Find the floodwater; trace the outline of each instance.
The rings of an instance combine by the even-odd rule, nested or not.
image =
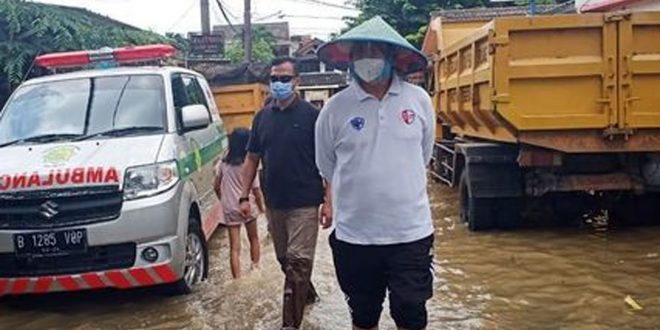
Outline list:
[[[471,233],[459,222],[456,192],[434,183],[430,188],[436,232],[435,265],[435,295],[429,302],[429,329],[660,329],[660,228],[647,227],[610,229],[587,226],[565,228],[537,228],[507,232]],[[194,294],[183,297],[168,297],[159,289],[89,292],[0,299],[0,329],[277,329],[279,324],[280,296],[283,280],[276,263],[272,246],[265,233],[265,219],[260,219],[264,247],[261,269],[246,273],[243,279],[236,281],[230,280],[226,231],[217,232],[211,244],[212,262],[211,278]],[[335,280],[326,231],[321,234],[313,278],[322,300],[308,310],[303,329],[350,329],[349,314]],[[391,319],[384,313],[380,329],[395,329]],[[637,311],[624,299],[630,297],[643,309]],[[243,264],[248,269],[249,259],[244,241]]]

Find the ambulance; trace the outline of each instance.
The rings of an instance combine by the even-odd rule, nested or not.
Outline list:
[[[0,296],[107,288],[124,289],[165,284],[176,293],[189,293],[208,276],[208,240],[218,225],[222,213],[213,192],[213,165],[227,146],[227,137],[208,83],[200,74],[182,68],[159,65],[176,52],[170,45],[143,46],[49,54],[37,57],[36,64],[55,74],[26,81],[15,90],[0,113]]]

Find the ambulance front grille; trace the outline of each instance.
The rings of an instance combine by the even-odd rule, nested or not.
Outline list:
[[[47,229],[76,226],[113,220],[119,217],[123,201],[123,195],[117,186],[102,186],[104,187],[82,188],[0,194],[0,230]]]

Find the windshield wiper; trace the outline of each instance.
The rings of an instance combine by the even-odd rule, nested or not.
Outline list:
[[[0,148],[12,145],[22,144],[28,142],[40,142],[45,143],[59,141],[64,140],[68,140],[81,137],[81,134],[44,134],[16,140],[5,143],[4,144],[0,144]]]
[[[96,133],[90,135],[82,136],[74,141],[79,141],[91,139],[103,136],[116,137],[124,136],[139,133],[159,131],[163,131],[165,129],[160,126],[135,126],[131,127],[118,128]]]

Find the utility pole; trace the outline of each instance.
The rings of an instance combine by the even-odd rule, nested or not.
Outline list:
[[[201,10],[201,20],[202,34],[205,35],[209,35],[211,31],[210,24],[210,17],[209,0],[201,0],[200,4]]]
[[[251,14],[251,0],[244,0],[244,14],[243,35],[244,39],[243,41],[245,57],[245,63],[251,63],[252,59],[252,37]]]

